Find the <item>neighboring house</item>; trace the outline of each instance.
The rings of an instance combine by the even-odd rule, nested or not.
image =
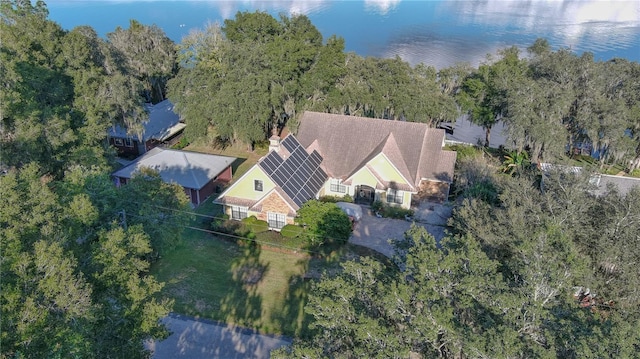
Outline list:
[[[162,144],[174,144],[179,138],[186,126],[180,119],[178,115],[173,111],[173,105],[168,99],[155,105],[147,107],[149,114],[149,120],[143,126],[142,138],[137,134],[127,133],[127,129],[117,125],[109,129],[108,134],[108,143],[116,148],[119,154],[136,156],[144,153]]]
[[[606,193],[609,185],[616,187],[620,194],[625,195],[630,192],[633,187],[637,187],[640,188],[640,178],[629,177],[609,175],[600,174],[592,176],[591,181],[592,183],[596,184],[597,188],[593,193],[599,196]]]
[[[144,167],[158,171],[162,179],[168,183],[176,183],[182,186],[193,205],[197,206],[212,194],[221,192],[223,187],[232,179],[232,164],[237,158],[184,151],[159,148],[154,148],[138,158],[128,165],[118,170],[112,174],[117,186],[124,184],[138,171]]]
[[[410,208],[412,195],[420,193],[424,196],[439,201],[447,200],[457,153],[443,150],[445,132],[441,129],[430,128],[424,124],[312,112],[305,112],[301,119],[297,135],[289,135],[283,140],[275,136],[270,139],[270,152],[223,193],[216,201],[224,205],[226,212],[232,219],[240,219],[253,215],[268,222],[271,229],[278,229],[288,223],[292,223],[297,211],[306,200],[326,195],[343,196],[349,194],[359,203],[370,204],[376,200],[405,208]]]
[[[617,189],[620,194],[624,196],[635,187],[640,188],[640,178],[612,175],[598,174],[591,174],[588,182],[596,187],[590,192],[598,197],[608,192],[608,187],[611,186]],[[547,163],[540,163],[539,166],[543,173],[547,173],[552,170],[561,171],[565,173],[572,173],[576,175],[582,175],[583,167],[574,166],[558,165]],[[541,178],[544,182],[544,177]]]

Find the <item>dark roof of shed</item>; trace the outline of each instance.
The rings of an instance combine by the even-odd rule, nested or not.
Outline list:
[[[441,129],[430,128],[425,124],[400,121],[394,121],[306,111],[302,116],[296,137],[305,148],[318,150],[324,159],[323,168],[331,177],[345,180],[372,158],[381,153],[385,154],[398,170],[412,186],[417,186],[422,179],[452,180],[456,156],[455,152],[442,150],[445,132]]]

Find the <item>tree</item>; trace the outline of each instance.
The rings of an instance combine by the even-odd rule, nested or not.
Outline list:
[[[348,216],[334,203],[317,201],[318,200],[311,200],[304,203],[301,208],[297,211],[296,223],[306,228],[310,242],[314,245],[319,245],[326,242],[324,241],[342,243],[346,242],[351,234],[352,226]]]
[[[140,357],[144,356],[143,339],[160,337],[165,333],[158,320],[169,312],[171,301],[156,298],[161,286],[148,273],[152,243],[140,224],[131,223],[125,231],[116,220],[119,215],[108,206],[93,205],[91,198],[96,190],[103,190],[87,172],[77,172],[70,176],[67,183],[56,181],[50,176],[43,176],[38,165],[30,164],[19,170],[13,170],[0,178],[0,191],[7,208],[0,211],[0,250],[3,256],[0,265],[2,276],[2,294],[0,298],[2,337],[2,356],[46,357],[50,355],[88,357]],[[107,201],[119,195],[116,189],[105,176],[111,194],[99,198]]]
[[[158,103],[165,99],[167,81],[176,73],[176,62],[177,56],[174,42],[167,37],[162,29],[155,25],[148,26],[140,23],[135,20],[130,20],[129,29],[124,29],[117,27],[115,31],[107,34],[108,41],[118,51],[118,55],[124,59],[131,74],[144,83],[144,92],[147,102]]]
[[[519,51],[516,46],[500,51],[501,59],[493,63],[480,65],[477,72],[472,73],[463,80],[461,90],[457,95],[458,103],[469,115],[471,121],[486,130],[485,145],[487,148],[490,143],[490,131],[494,124],[506,115],[507,105],[507,94],[513,83],[519,82],[526,73],[526,62],[519,58]]]
[[[5,165],[19,167],[33,161],[57,176],[61,176],[67,166],[78,164],[85,165],[106,164],[104,141],[107,128],[113,124],[125,124],[135,130],[145,118],[137,81],[126,74],[114,58],[112,48],[98,38],[93,28],[81,27],[69,32],[63,30],[54,22],[47,20],[47,12],[44,3],[17,2],[3,1],[0,27],[3,37],[0,54],[0,81],[4,89],[0,94],[0,147]]]

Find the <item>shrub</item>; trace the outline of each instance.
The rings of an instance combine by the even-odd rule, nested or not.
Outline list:
[[[187,137],[183,135],[178,142],[171,146],[172,149],[180,150],[183,149],[189,145],[190,143]]]
[[[283,227],[280,232],[281,235],[286,238],[295,238],[299,236],[304,232],[303,228],[297,225],[288,224]]]
[[[384,207],[384,203],[381,201],[377,200],[372,203],[371,208],[373,212],[377,212],[379,213]]]
[[[228,220],[229,218],[230,217],[226,214],[222,214],[222,215],[213,219],[211,223],[211,229],[215,231],[220,231],[224,225],[224,222]]]
[[[305,203],[298,212],[297,223],[303,225],[307,228],[307,236],[311,244],[315,246],[322,244],[328,241],[330,242],[334,241],[340,243],[346,242],[351,234],[352,226],[350,219],[336,204],[321,202],[316,200],[312,200]]]
[[[242,222],[248,226],[251,230],[251,231],[255,233],[259,233],[264,232],[269,230],[268,222],[262,220],[258,220],[255,216],[251,216],[243,219]]]
[[[447,145],[444,149],[455,151],[457,152],[457,160],[471,158],[480,155],[483,151],[482,149],[475,146],[457,144],[455,145]]]
[[[353,203],[353,197],[348,194],[346,194],[343,196],[328,195],[320,197],[319,200],[321,202],[329,203],[344,202]]]

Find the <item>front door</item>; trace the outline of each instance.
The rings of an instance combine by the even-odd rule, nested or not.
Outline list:
[[[366,205],[370,205],[374,202],[375,198],[375,188],[365,185],[356,186],[355,199],[355,203],[360,204]]]

